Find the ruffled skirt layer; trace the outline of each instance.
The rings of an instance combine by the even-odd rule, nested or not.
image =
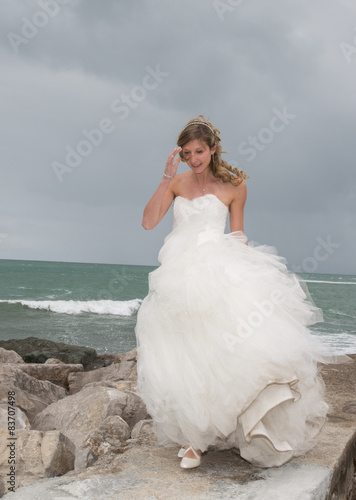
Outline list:
[[[287,271],[284,260],[268,246],[253,247],[244,245],[245,237],[240,233],[222,234],[173,231],[166,239],[159,256],[162,265],[149,275],[149,293],[139,309],[136,330],[138,353],[138,392],[144,400],[153,419],[156,436],[161,444],[175,443],[182,445],[189,443],[195,448],[204,451],[210,446],[221,448],[239,447],[241,456],[253,464],[264,467],[279,466],[295,455],[303,453],[314,445],[313,439],[323,424],[328,408],[324,400],[324,384],[318,373],[320,363],[330,361],[329,353],[310,333],[308,326],[322,319],[321,311],[312,303],[305,286],[294,274]]]

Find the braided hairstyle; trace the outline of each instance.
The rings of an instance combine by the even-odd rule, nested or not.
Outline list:
[[[207,144],[211,150],[216,144],[216,149],[212,157],[210,164],[211,169],[214,176],[223,182],[231,182],[234,186],[238,186],[243,180],[248,178],[247,174],[241,170],[230,165],[221,158],[221,153],[224,153],[220,144],[220,131],[205,119],[203,115],[199,115],[197,118],[190,120],[180,133],[177,142],[178,147],[182,147],[191,141],[196,139]],[[179,154],[182,161],[185,162],[182,150]]]

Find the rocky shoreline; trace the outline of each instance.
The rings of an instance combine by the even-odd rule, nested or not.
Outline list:
[[[132,442],[151,430],[151,422],[142,399],[135,393],[137,376],[136,365],[136,348],[124,354],[97,355],[95,350],[84,347],[72,346],[31,337],[23,340],[0,341],[0,496],[5,495],[10,484],[3,480],[9,473],[8,452],[9,432],[14,426],[14,458],[16,462],[13,485],[15,489],[43,478],[60,476],[71,470],[81,470],[94,464],[101,455],[123,453]]]
[[[163,470],[162,457],[169,451],[158,446],[152,430],[152,421],[141,398],[136,394],[137,374],[136,348],[124,354],[97,354],[94,349],[57,343],[33,337],[21,340],[0,341],[0,497],[12,490],[11,498],[22,498],[20,491],[24,491],[23,498],[30,498],[29,491],[45,487],[43,481],[48,482],[48,488],[86,480],[95,476],[96,482],[105,481],[116,471],[110,484],[114,485],[124,470],[139,482],[150,481],[143,469],[139,481],[136,477],[137,471],[131,463],[137,463],[145,456],[150,456],[149,471],[156,466]],[[319,445],[308,456],[305,463],[300,457],[284,468],[285,472],[306,463],[311,459],[313,466],[321,467],[320,495],[302,497],[339,500],[353,500],[356,496],[354,478],[356,454],[356,375],[355,362],[344,365],[331,365],[322,369],[333,410]],[[262,471],[250,466],[230,450],[223,455],[212,452],[206,463],[218,456],[216,464],[220,470],[227,459],[227,469],[236,470],[237,487],[264,477]],[[330,456],[326,459],[322,449],[326,447],[328,455],[338,438],[344,449],[338,449],[334,467]],[[216,473],[212,464],[204,476],[205,483],[213,484]],[[181,472],[177,463],[172,469],[173,479],[167,469],[167,482],[174,481]],[[121,498],[126,498],[124,489],[128,479],[125,473],[119,484]],[[163,490],[160,496],[142,496],[142,498],[177,498],[173,493],[167,497]],[[184,498],[215,498],[215,496],[194,496],[193,491]],[[127,498],[138,497],[131,484]],[[231,487],[231,476],[227,475],[226,487]],[[218,493],[216,498],[235,498],[235,496],[222,496]],[[176,452],[173,446],[170,455],[175,458]],[[195,472],[197,479],[205,472]],[[68,498],[83,498],[67,494]],[[113,495],[102,498],[117,498]],[[249,498],[270,498],[254,496]],[[46,493],[43,498],[52,496]],[[13,457],[15,465],[10,464]]]

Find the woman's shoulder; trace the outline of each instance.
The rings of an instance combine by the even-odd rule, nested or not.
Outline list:
[[[184,180],[190,177],[191,177],[191,172],[189,171],[185,171],[187,172],[183,172],[175,175],[175,179],[176,178],[179,180]]]
[[[191,176],[189,171],[181,173],[175,175],[174,180],[174,184],[175,186],[182,185],[190,181],[189,180],[189,179]]]
[[[242,179],[240,183],[238,185],[234,186],[233,187],[233,188],[236,193],[247,192],[247,185],[244,179]]]
[[[237,186],[232,185],[232,201],[235,201],[245,203],[247,196],[247,186],[245,180],[242,179],[242,183],[241,181]]]
[[[234,185],[230,183],[224,183],[225,195],[226,202],[230,207],[234,203],[240,204],[240,203],[244,204],[246,200],[247,196],[247,188],[246,184],[243,179],[242,182],[237,185]]]
[[[230,183],[225,183],[224,186],[227,190],[232,198],[233,198],[247,192],[247,186],[246,181],[242,179],[240,183],[236,185],[233,184],[229,182]]]

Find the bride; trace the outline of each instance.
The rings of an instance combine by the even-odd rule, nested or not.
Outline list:
[[[252,464],[262,467],[280,466],[294,456],[303,453],[315,444],[314,438],[324,423],[328,407],[324,400],[324,384],[318,373],[320,364],[328,359],[326,350],[309,331],[308,326],[322,319],[321,311],[312,303],[305,284],[286,268],[285,261],[270,247],[248,245],[243,223],[247,192],[244,172],[232,167],[221,158],[220,132],[201,115],[187,123],[179,135],[176,148],[169,155],[160,184],[145,208],[142,224],[145,229],[154,229],[173,204],[173,228],[159,253],[160,266],[149,274],[149,292],[139,309],[136,328],[138,359],[138,392],[143,399],[153,420],[153,428],[160,444],[178,443],[182,468],[193,468],[201,465],[201,455],[211,447],[218,449],[238,448],[241,456]],[[176,174],[180,160],[187,163],[189,170],[181,174]],[[230,233],[224,233],[228,213],[230,217]]]

